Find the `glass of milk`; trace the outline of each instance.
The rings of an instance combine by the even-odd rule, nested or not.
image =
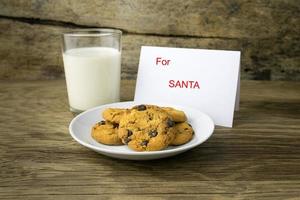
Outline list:
[[[72,112],[78,113],[93,107],[108,103],[119,102],[120,100],[120,84],[121,62],[121,37],[122,33],[120,30],[110,29],[85,29],[63,34],[63,58],[67,89],[70,108]]]

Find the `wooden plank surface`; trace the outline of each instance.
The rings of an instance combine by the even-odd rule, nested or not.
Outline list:
[[[170,158],[152,161],[129,161],[113,159],[100,155],[85,148],[74,141],[68,133],[68,125],[73,116],[68,110],[66,91],[64,79],[54,81],[38,81],[0,82],[0,186],[0,199],[155,199],[191,199],[195,198],[210,199],[300,199],[300,83],[290,82],[242,81],[241,90],[241,110],[235,114],[235,123],[233,129],[217,127],[212,137],[204,144],[183,154]],[[129,100],[133,98],[134,81],[122,81],[122,100]]]
[[[300,73],[299,62],[299,50],[298,52],[299,41],[291,38],[282,38],[278,41],[273,38],[259,40],[253,39],[235,39],[213,38],[203,38],[163,36],[148,36],[132,34],[124,34],[123,39],[122,64],[122,77],[126,79],[136,79],[140,50],[142,45],[194,48],[215,49],[242,50],[241,69],[241,75],[243,79],[274,80],[298,80],[298,73]],[[15,21],[0,19],[0,59],[0,80],[28,80],[51,79],[59,79],[64,77],[61,50],[61,34],[71,28],[66,27],[32,24]]]
[[[1,0],[0,3],[1,8],[0,13],[3,16],[19,18],[29,18],[43,20],[50,20],[53,22],[69,22],[80,25],[92,27],[112,27],[119,28],[129,33],[148,34],[209,37],[232,38],[276,38],[280,35],[282,37],[299,37],[297,27],[299,24],[299,14],[300,6],[298,0],[284,0],[268,1],[254,0],[250,1],[244,0],[217,1],[203,0],[174,0],[170,1],[162,0],[112,0],[108,1],[104,0],[74,0],[70,1],[42,0]]]
[[[118,28],[124,30],[123,47],[123,78],[132,79],[136,77],[140,48],[143,45],[213,49],[234,50],[242,51],[241,68],[242,79],[269,80],[300,80],[300,8],[298,0],[285,0],[267,1],[255,0],[251,1],[241,0],[220,1],[202,0],[174,0],[170,1],[162,0],[109,0],[74,0],[70,1],[42,0],[0,0],[0,80],[30,80],[59,79],[63,77],[63,71],[60,46],[62,32],[77,28],[101,28],[105,27]]]

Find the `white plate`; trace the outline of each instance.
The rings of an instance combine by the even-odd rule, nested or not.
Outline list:
[[[130,101],[131,102],[123,102],[104,105],[90,109],[80,114],[73,119],[70,124],[69,129],[71,135],[76,141],[84,146],[93,150],[101,154],[111,157],[123,159],[134,160],[147,160],[156,159],[173,156],[186,151],[199,145],[208,139],[212,135],[214,128],[214,124],[211,118],[205,114],[198,110],[190,107],[155,103],[156,105],[173,107],[184,111],[187,115],[188,121],[192,126],[195,132],[193,139],[187,143],[183,145],[177,146],[171,146],[164,150],[159,151],[143,152],[137,152],[130,149],[125,145],[119,146],[111,146],[98,143],[91,137],[91,127],[96,123],[102,120],[101,114],[103,110],[109,107],[120,108],[130,108],[138,103]]]

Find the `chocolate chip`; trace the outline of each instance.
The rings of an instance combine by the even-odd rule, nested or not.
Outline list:
[[[101,120],[103,121],[98,122],[99,127],[101,125],[105,125],[105,121]]]
[[[150,131],[148,135],[149,135],[150,138],[157,136],[158,132],[155,130],[151,130],[153,131]]]
[[[113,123],[113,128],[118,128],[119,126],[119,124],[115,123]]]
[[[142,147],[143,146],[147,146],[147,145],[149,141],[147,140],[143,140],[145,141],[141,142]]]
[[[138,111],[142,111],[147,109],[145,105],[139,105],[136,107]]]
[[[167,122],[167,126],[169,127],[173,127],[175,125],[174,121],[173,121],[170,119],[168,119]]]
[[[127,137],[129,137],[133,134],[132,131],[127,129]]]
[[[128,144],[131,140],[131,139],[127,137],[127,138],[124,139],[125,144]]]

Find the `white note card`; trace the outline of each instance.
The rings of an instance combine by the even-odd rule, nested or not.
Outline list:
[[[234,110],[239,108],[239,87],[240,51],[209,50],[201,49],[175,48],[143,46],[141,49],[138,73],[134,100],[137,102],[152,104],[156,102],[161,102],[179,105],[191,106],[196,108],[209,115],[214,121],[216,125],[228,127],[232,127],[234,114]]]

